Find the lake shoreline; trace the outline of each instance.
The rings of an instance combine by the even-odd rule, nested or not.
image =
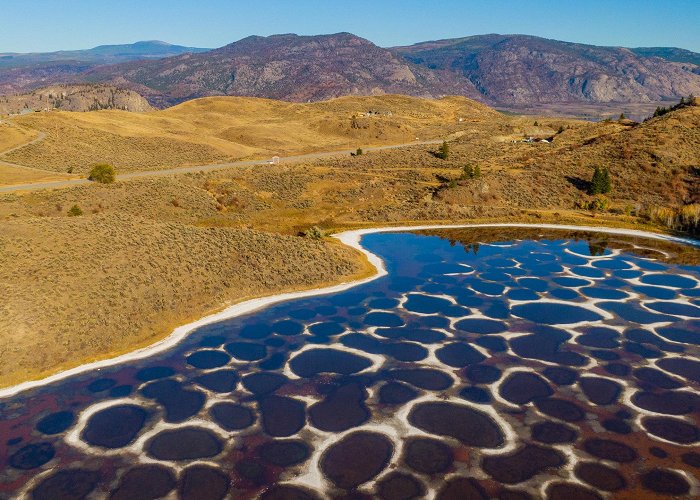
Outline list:
[[[148,346],[120,355],[102,360],[82,364],[73,368],[60,371],[45,378],[23,382],[0,390],[0,399],[8,398],[29,390],[39,388],[72,376],[132,361],[144,359],[176,346],[194,330],[203,326],[254,312],[271,305],[292,300],[341,292],[378,279],[387,274],[383,260],[377,255],[365,249],[361,244],[362,237],[368,234],[443,229],[496,228],[523,228],[573,231],[581,231],[647,238],[700,247],[700,241],[676,236],[631,229],[589,226],[527,223],[485,223],[480,224],[428,225],[390,226],[349,230],[333,235],[341,243],[352,248],[361,253],[375,272],[365,277],[328,286],[275,294],[242,301],[213,314],[207,315],[193,322],[177,327],[166,337]]]

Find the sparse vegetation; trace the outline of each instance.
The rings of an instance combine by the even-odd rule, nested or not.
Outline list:
[[[90,166],[101,161],[113,165],[120,174],[136,171],[226,162],[247,157],[268,158],[273,155],[281,156],[347,149],[348,143],[361,145],[366,155],[366,147],[413,142],[417,136],[424,140],[450,135],[459,125],[446,120],[457,113],[478,120],[499,116],[497,112],[465,98],[451,97],[435,100],[390,95],[371,97],[345,97],[319,103],[292,103],[243,97],[224,97],[193,100],[161,111],[142,113],[113,110],[97,113],[33,113],[12,119],[16,124],[28,130],[45,132],[44,140],[11,152],[4,159],[13,163],[65,173],[67,167],[73,166],[75,173],[87,174]],[[392,115],[375,115],[370,118],[357,118],[358,127],[354,128],[349,117],[359,109],[392,109]]]
[[[670,208],[666,207],[650,207],[645,215],[652,221],[663,225],[675,231],[684,231],[696,235],[700,235],[700,204],[691,204],[682,206]]]
[[[464,179],[477,179],[481,177],[481,169],[479,165],[467,164],[469,165],[464,166],[461,178]]]
[[[700,201],[699,165],[700,137],[700,108],[686,106],[673,114],[632,127],[616,121],[601,123],[541,118],[542,135],[550,135],[563,126],[567,132],[546,148],[517,141],[534,119],[491,113],[476,105],[467,132],[452,120],[444,129],[424,119],[422,127],[440,137],[450,137],[448,159],[436,158],[433,145],[417,145],[351,158],[347,154],[299,163],[228,168],[130,180],[107,187],[95,182],[59,190],[0,196],[0,281],[24,283],[31,272],[38,278],[32,286],[12,287],[12,293],[3,299],[8,315],[0,315],[0,327],[15,332],[20,324],[28,336],[0,338],[0,352],[12,352],[12,366],[0,366],[0,375],[23,377],[42,366],[51,367],[79,356],[97,356],[126,344],[148,343],[202,312],[243,297],[341,279],[358,271],[357,255],[322,239],[322,229],[430,221],[594,223],[690,231],[697,226],[697,205]],[[122,135],[114,140],[120,147],[109,149],[114,136],[104,117],[122,121],[122,112],[108,111],[88,120],[59,112],[21,120],[55,120],[68,142],[95,139],[91,162],[77,161],[78,147],[68,164],[51,144],[39,155],[35,147],[48,145],[46,141],[13,152],[64,174],[73,161],[77,172],[86,173],[85,166],[100,158],[102,146],[115,156],[126,152],[135,166],[142,157],[152,165],[181,160],[166,140],[158,148],[129,152]],[[609,194],[587,195],[592,165],[615,174],[615,187]],[[202,147],[234,140],[246,130],[240,123],[224,134],[221,122],[216,132],[229,139],[212,139]],[[347,133],[364,133],[364,129],[350,130],[347,101],[343,100],[322,105],[339,107]],[[76,204],[92,216],[67,218],[66,208]],[[137,296],[136,287],[158,285],[146,302]],[[36,137],[26,129],[8,142],[9,147]],[[40,339],[48,354],[37,364],[32,349]],[[55,287],[70,291],[71,303],[55,300]],[[190,115],[209,104],[200,100],[188,103]],[[108,252],[113,266],[100,267],[100,252]],[[161,141],[163,128],[154,127],[154,136],[143,140]],[[596,211],[595,217],[572,210],[579,199],[579,208]],[[457,103],[448,100],[437,105],[452,112]],[[347,138],[335,136],[341,150],[347,148]],[[332,135],[316,134],[326,148]],[[296,122],[275,130],[296,132]],[[155,119],[169,121],[172,115],[154,113]],[[35,175],[37,170],[21,169],[25,175]],[[225,117],[228,104],[217,109]],[[186,129],[173,128],[187,137]],[[249,104],[254,112],[260,104]]]
[[[83,212],[81,208],[76,204],[75,204],[68,210],[67,215],[72,217],[79,216],[83,215]]]
[[[449,159],[450,154],[450,150],[449,145],[447,141],[443,141],[443,142],[435,156],[441,159],[445,160]]]
[[[597,194],[593,199],[589,201],[587,206],[588,210],[600,212],[607,211],[610,205],[610,200],[605,195],[601,194]]]
[[[114,182],[116,178],[116,175],[114,167],[108,164],[104,163],[100,163],[93,166],[90,172],[88,179],[92,181],[104,184],[109,184]]]
[[[312,239],[316,239],[317,240],[323,238],[323,233],[320,228],[316,226],[312,226],[312,227],[308,229],[303,233],[305,237]]]
[[[653,114],[651,118],[659,117],[676,110],[681,109],[685,107],[694,105],[695,99],[694,95],[690,95],[687,99],[681,96],[679,103],[673,106],[665,107],[657,107]]]

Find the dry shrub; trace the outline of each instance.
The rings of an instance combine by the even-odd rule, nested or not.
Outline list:
[[[700,204],[691,204],[673,208],[665,207],[650,207],[647,214],[650,220],[663,225],[677,231],[686,231],[693,234],[700,234]]]

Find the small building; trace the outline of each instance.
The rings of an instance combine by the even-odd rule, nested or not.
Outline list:
[[[275,165],[280,163],[280,157],[278,156],[273,156],[270,163]]]

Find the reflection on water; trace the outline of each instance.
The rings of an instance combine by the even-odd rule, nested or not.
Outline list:
[[[700,493],[700,430],[700,250],[668,244],[623,238],[502,229],[434,231],[429,234],[376,234],[365,236],[364,246],[386,259],[389,276],[343,293],[294,301],[199,329],[178,347],[145,360],[76,377],[2,401],[0,498],[29,493],[32,498],[157,498],[168,495],[180,498],[316,498],[360,493],[379,498],[418,498],[435,491],[439,498],[597,497],[608,492],[651,492],[687,496]]]

